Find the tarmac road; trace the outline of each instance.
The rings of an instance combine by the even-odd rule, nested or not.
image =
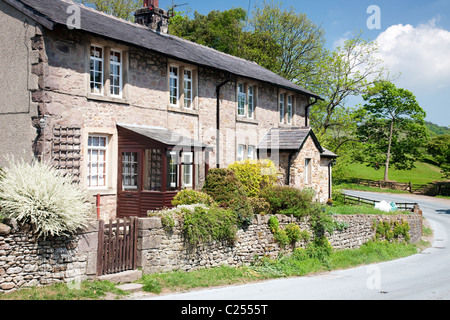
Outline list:
[[[243,301],[302,300],[444,300],[450,300],[450,200],[440,199],[422,196],[398,194],[386,194],[363,192],[347,191],[348,194],[376,200],[385,200],[389,202],[418,202],[423,212],[424,216],[430,223],[435,233],[433,246],[419,254],[399,260],[339,271],[335,271],[315,276],[267,281],[253,284],[228,287],[155,297],[145,297],[145,299],[170,300],[204,300],[208,301],[221,300]]]

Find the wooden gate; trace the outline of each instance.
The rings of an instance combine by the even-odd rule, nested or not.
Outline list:
[[[97,260],[97,276],[117,273],[130,270],[135,270],[137,267],[137,232],[138,220],[135,216],[127,220],[124,219],[110,220],[108,225],[102,220],[100,220],[99,227],[98,255]]]

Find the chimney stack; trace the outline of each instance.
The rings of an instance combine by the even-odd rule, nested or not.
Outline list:
[[[159,33],[166,34],[168,33],[169,15],[167,11],[159,8],[159,0],[143,0],[143,8],[139,9],[135,12],[135,19],[136,23],[143,25]]]

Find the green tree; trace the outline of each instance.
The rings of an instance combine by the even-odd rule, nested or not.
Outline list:
[[[386,81],[378,83],[372,87],[369,93],[363,96],[365,103],[363,108],[367,113],[367,117],[364,122],[359,125],[357,130],[360,141],[364,141],[361,149],[356,158],[360,162],[368,164],[377,168],[384,164],[385,168],[384,180],[389,181],[389,169],[392,164],[399,170],[410,170],[414,168],[414,164],[421,156],[421,149],[425,144],[428,138],[428,134],[424,120],[426,113],[420,106],[415,97],[410,91],[396,87],[393,83]]]
[[[434,159],[438,164],[441,169],[443,174],[445,178],[450,178],[450,133],[445,135],[441,135],[433,137],[427,144],[427,150],[429,154],[433,156]]]
[[[142,0],[75,0],[78,2],[95,9],[129,21],[134,21],[134,17],[133,13],[138,9],[141,8],[143,3]]]
[[[172,19],[169,28],[169,33],[176,36],[210,47],[222,52],[233,55],[238,55],[239,51],[239,40],[242,35],[247,14],[245,10],[241,8],[235,8],[223,12],[215,10],[206,15],[202,15],[196,11],[194,14],[194,19],[190,19],[187,15],[179,15]]]
[[[248,30],[256,37],[260,39],[272,39],[270,43],[279,49],[270,53],[271,61],[269,64],[259,60],[254,61],[270,70],[287,79],[303,85],[307,84],[313,76],[318,74],[317,62],[321,60],[325,54],[325,33],[324,29],[314,23],[303,13],[296,13],[294,6],[287,9],[282,9],[282,2],[264,1],[260,7],[257,6],[252,13],[252,18],[248,24]]]
[[[359,115],[355,113],[356,108],[350,108],[346,105],[350,97],[357,97],[367,93],[369,88],[378,82],[386,80],[390,77],[386,69],[382,67],[383,61],[377,58],[378,48],[375,43],[364,40],[361,33],[356,33],[341,46],[337,48],[324,59],[317,61],[320,72],[316,75],[312,75],[312,79],[307,87],[324,98],[324,101],[319,101],[311,110],[311,124],[320,140],[335,152],[347,139],[354,140],[355,120]],[[339,139],[335,140],[338,133]]]

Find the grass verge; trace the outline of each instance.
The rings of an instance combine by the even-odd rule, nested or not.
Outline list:
[[[343,269],[402,258],[415,254],[427,246],[427,244],[410,244],[375,242],[369,242],[359,249],[334,251],[325,259],[309,258],[302,254],[294,254],[282,256],[277,259],[264,258],[256,261],[251,265],[237,268],[225,266],[188,272],[177,271],[173,272],[145,275],[139,282],[144,285],[144,291],[156,294],[178,292],[201,288],[247,283],[264,280],[297,276],[304,276],[331,270]]]
[[[110,296],[119,299],[128,295],[128,293],[117,288],[116,285],[108,281],[85,281],[78,284],[72,284],[60,283],[42,287],[37,287],[22,289],[6,294],[0,294],[0,300],[99,300],[107,298]]]

